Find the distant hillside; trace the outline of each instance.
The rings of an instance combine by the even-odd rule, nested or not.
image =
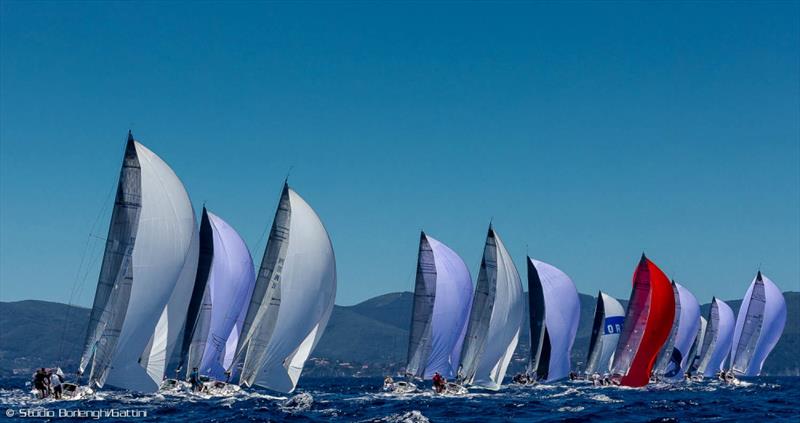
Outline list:
[[[307,366],[306,375],[377,375],[400,370],[405,361],[413,295],[408,292],[381,295],[353,306],[335,306],[329,324]],[[76,366],[88,319],[89,310],[57,303],[30,300],[0,304],[0,375],[19,373],[28,374],[32,368],[59,364],[72,371]],[[788,319],[783,336],[765,363],[764,372],[771,375],[800,375],[800,360],[797,353],[800,349],[800,293],[787,291]],[[572,356],[573,366],[585,361],[596,297],[580,294],[581,316]],[[525,318],[518,347],[508,372],[515,372],[524,369],[528,353],[528,322]],[[737,312],[742,300],[726,301]],[[709,304],[704,304],[701,309],[704,315],[708,313]]]

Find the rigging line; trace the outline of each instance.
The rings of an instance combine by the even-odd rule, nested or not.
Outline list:
[[[81,272],[86,260],[87,253],[90,247],[91,237],[103,213],[107,207],[108,201],[114,190],[118,182],[114,181],[111,185],[102,202],[99,211],[90,228],[90,232],[84,245],[83,251],[70,292],[68,303],[68,307],[64,315],[61,334],[59,338],[57,362],[64,364],[65,358],[64,346],[68,324],[74,300],[76,300],[76,295],[82,291],[82,283],[80,279]]]

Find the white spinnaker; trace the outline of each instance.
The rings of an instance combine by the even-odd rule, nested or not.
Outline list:
[[[523,306],[523,293],[520,277],[514,264],[499,235],[495,232],[497,251],[497,271],[496,294],[484,351],[480,358],[472,385],[495,390],[500,388],[513,352],[517,344],[524,311]]]
[[[193,208],[185,188],[170,167],[151,151],[137,142],[135,145],[141,168],[142,206],[136,240],[132,255],[133,281],[130,299],[124,323],[121,330],[115,354],[105,383],[120,388],[144,392],[152,392],[158,389],[160,379],[154,380],[141,365],[139,361],[153,334],[162,313],[180,279],[194,280],[184,274],[184,267],[191,267],[192,256],[196,269],[197,244],[192,242],[196,235],[196,223]]]
[[[274,331],[267,346],[265,360],[255,380],[255,384],[280,392],[288,393],[294,390],[305,362],[322,335],[333,308],[336,289],[336,266],[332,245],[324,226],[316,213],[297,193],[289,189],[291,214],[288,248],[282,274],[281,303]]]

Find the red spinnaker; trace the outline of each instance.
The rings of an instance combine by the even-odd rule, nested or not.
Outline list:
[[[643,255],[633,277],[634,290],[638,284],[645,284],[650,286],[649,303],[649,313],[641,342],[631,364],[629,371],[619,382],[624,386],[639,387],[647,385],[654,363],[661,348],[669,336],[675,313],[675,302],[672,288],[669,280],[660,269]]]

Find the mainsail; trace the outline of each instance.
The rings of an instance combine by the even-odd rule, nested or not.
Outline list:
[[[672,349],[668,363],[663,374],[666,378],[677,379],[683,379],[684,373],[689,356],[689,351],[696,337],[700,323],[700,308],[695,296],[686,288],[682,284],[674,283],[678,293],[679,301],[680,306],[676,308],[676,313],[680,313],[680,317],[678,321],[676,333],[672,345]]]
[[[702,347],[707,329],[707,319],[701,315],[698,330],[688,356],[687,365],[687,372],[691,375],[697,373],[701,357]]]
[[[448,379],[456,376],[458,362],[465,333],[472,296],[472,282],[468,269],[461,258],[447,246],[422,232],[420,240],[414,296],[406,373],[422,378],[431,378],[436,371]]]
[[[519,275],[508,252],[500,238],[490,225],[487,236],[482,260],[471,308],[468,326],[461,355],[461,364],[464,383],[496,390],[500,387],[512,355],[516,347],[523,315],[523,293]]]
[[[537,319],[537,326],[540,315],[544,312],[544,330],[536,334],[541,339],[534,339],[534,334],[532,329],[531,344],[531,359],[529,363],[529,371],[535,371],[537,380],[549,382],[567,377],[570,370],[570,361],[571,351],[577,330],[580,313],[580,304],[578,294],[573,282],[564,272],[549,264],[527,257],[529,295],[539,297],[541,292],[544,305],[543,310],[537,310],[531,309],[531,320]]]
[[[625,314],[625,310],[619,302],[614,298],[600,291],[598,294],[594,317],[585,373],[589,375],[596,373],[603,375],[609,372],[611,358],[616,348],[622,328]]]
[[[732,309],[724,302],[714,297],[712,300],[707,320],[708,324],[702,344],[697,372],[702,374],[707,377],[713,377],[718,372],[723,370],[724,362],[730,352],[732,341],[735,321]]]
[[[650,375],[657,354],[669,335],[674,317],[675,309],[674,297],[669,280],[657,266],[643,255],[633,277],[633,288],[627,310],[622,332],[615,353],[611,372],[622,385],[638,387],[647,385]]]
[[[139,362],[144,350],[154,348],[151,338],[164,308],[177,284],[191,276],[197,260],[197,241],[196,224],[191,203],[185,189],[176,175],[158,156],[134,140],[129,133],[101,269],[79,369],[80,373],[91,366],[90,383],[101,388],[106,384],[125,389],[149,392],[157,390],[160,379],[154,379]]]
[[[329,236],[317,214],[301,197],[285,184],[277,211],[243,327],[234,365],[244,359],[239,382],[245,386],[257,385],[284,393],[292,392],[296,386],[306,360],[324,332],[333,307],[336,289],[336,270],[334,253]]]
[[[782,293],[776,285],[759,271],[756,277],[749,287],[740,307],[736,322],[731,353],[731,369],[735,374],[743,376],[758,376],[766,358],[778,341],[784,329],[786,318],[786,304]]]
[[[680,324],[681,314],[681,305],[679,292],[676,284],[673,280],[671,283],[675,305],[675,312],[669,336],[666,342],[660,350],[653,368],[653,373],[659,376],[663,376],[666,372],[667,368],[671,361],[674,349],[675,342]]]

